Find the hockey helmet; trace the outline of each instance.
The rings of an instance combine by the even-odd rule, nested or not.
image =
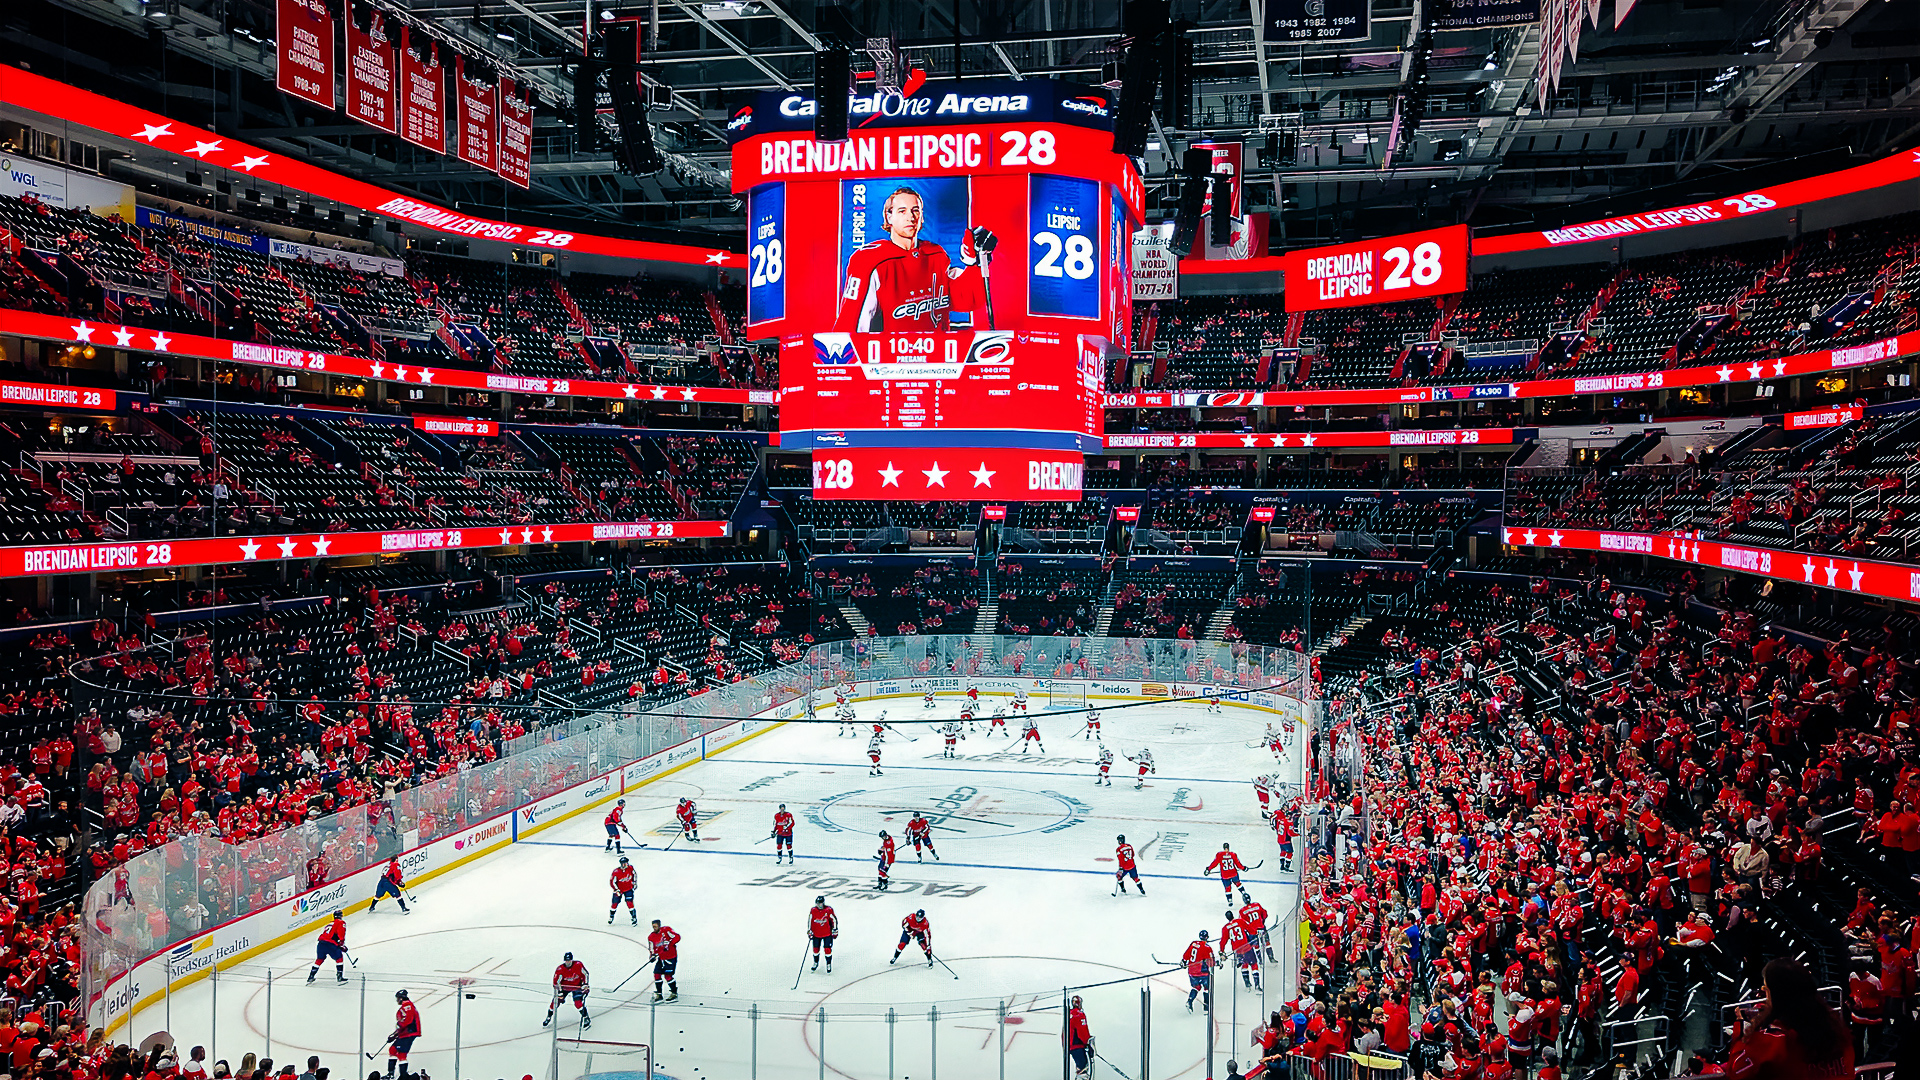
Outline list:
[[[824,906],[826,902],[826,897],[823,895],[817,895],[814,904]]]
[[[403,989],[395,991],[395,1000],[403,1002],[409,1000],[408,990]]]
[[[1199,931],[1198,937],[1200,941],[1205,941],[1209,939],[1209,931],[1202,929],[1204,930]]]
[[[619,864],[624,866],[630,864],[629,858],[623,855],[619,859]]]
[[[564,953],[563,960],[567,962],[572,962],[574,958],[574,954],[569,951]]]
[[[1125,839],[1124,835],[1116,835],[1116,843],[1125,843]]]

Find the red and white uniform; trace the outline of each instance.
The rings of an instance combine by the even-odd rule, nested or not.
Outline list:
[[[630,908],[633,906],[633,894],[637,885],[637,872],[631,864],[615,867],[610,876],[610,885],[616,903],[624,895]]]
[[[777,845],[783,841],[790,844],[794,833],[795,819],[793,814],[782,809],[773,816],[773,834],[776,838]]]
[[[554,996],[552,1001],[556,1004],[570,994],[578,1005],[589,991],[589,979],[587,970],[582,962],[572,959],[557,966],[553,978]]]
[[[1206,867],[1206,873],[1218,872],[1224,885],[1230,892],[1233,885],[1238,883],[1241,871],[1245,868],[1237,853],[1227,850],[1221,850]]]
[[[1038,744],[1041,738],[1035,719],[1028,717],[1025,722],[1022,737],[1022,742],[1031,741]]]
[[[1024,714],[1027,710],[1029,701],[1027,693],[1024,688],[1016,688],[1013,699],[1013,711]]]
[[[697,828],[697,821],[696,808],[690,800],[683,800],[679,805],[676,811],[677,819],[683,832],[694,832]]]
[[[917,855],[923,844],[931,850],[930,824],[922,814],[916,813],[906,825],[906,839],[911,842]]]
[[[1136,852],[1132,845],[1127,843],[1119,843],[1116,848],[1116,881],[1129,877],[1138,882]]]

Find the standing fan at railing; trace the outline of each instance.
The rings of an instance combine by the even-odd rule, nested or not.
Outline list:
[[[1802,1080],[1806,1078],[1853,1075],[1855,1051],[1840,1016],[1825,1002],[1808,970],[1793,960],[1774,959],[1763,970],[1766,999],[1737,1032],[1726,1070],[1727,1080]]]

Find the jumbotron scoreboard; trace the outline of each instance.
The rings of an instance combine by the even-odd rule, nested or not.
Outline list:
[[[780,341],[780,440],[783,448],[811,451],[816,498],[942,500],[1078,500],[1084,455],[1101,447],[1103,373],[1131,344],[1130,236],[1143,220],[1143,188],[1136,164],[1112,150],[1112,104],[1105,90],[1061,82],[929,81],[915,77],[900,90],[852,96],[848,139],[824,143],[814,138],[815,101],[799,93],[762,93],[736,109],[729,120],[734,188],[748,200],[748,332]]]

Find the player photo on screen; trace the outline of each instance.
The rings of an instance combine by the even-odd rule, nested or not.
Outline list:
[[[943,331],[959,327],[994,328],[989,268],[998,237],[971,217],[970,180],[962,176],[847,180],[842,183],[840,240],[846,263],[833,326],[837,331]]]

